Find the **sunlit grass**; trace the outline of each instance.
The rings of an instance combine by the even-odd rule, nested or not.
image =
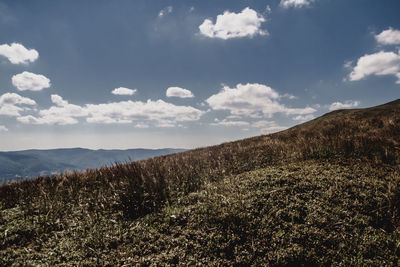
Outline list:
[[[68,262],[72,265],[82,262],[89,264],[140,263],[162,262],[171,264],[197,262],[221,264],[325,264],[340,263],[353,265],[383,262],[394,265],[399,256],[400,186],[399,168],[400,160],[400,100],[389,104],[369,109],[333,112],[304,124],[282,132],[145,160],[85,171],[68,173],[54,177],[44,177],[0,186],[0,260],[6,265],[14,261],[35,264],[42,262],[60,263]]]

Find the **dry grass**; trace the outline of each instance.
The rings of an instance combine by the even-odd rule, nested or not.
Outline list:
[[[35,179],[0,186],[1,215],[0,219],[2,240],[0,246],[4,258],[15,259],[10,249],[17,251],[23,247],[31,248],[44,258],[59,232],[60,236],[59,241],[71,240],[69,250],[75,251],[75,260],[86,258],[101,259],[104,251],[115,251],[114,247],[124,246],[126,232],[120,228],[142,219],[145,215],[163,211],[169,207],[177,205],[191,193],[206,190],[212,183],[220,188],[220,183],[229,176],[273,166],[285,166],[291,163],[301,164],[307,160],[344,160],[356,166],[373,166],[372,170],[387,167],[397,175],[390,178],[397,182],[386,183],[386,188],[381,198],[377,203],[369,204],[362,202],[364,208],[372,212],[378,204],[387,207],[386,215],[382,215],[382,210],[376,210],[377,225],[386,232],[393,232],[398,226],[399,215],[400,189],[397,172],[400,161],[400,100],[376,108],[332,112],[312,121],[282,132],[266,136],[262,136],[156,158],[78,173],[69,173],[55,177],[39,177]],[[229,214],[229,210],[223,210],[227,214],[226,223],[238,221],[236,234],[241,234],[241,224],[246,218],[233,218],[234,214]],[[78,231],[70,233],[73,237],[66,237],[62,234],[72,229]],[[335,179],[334,168],[328,175],[328,180]],[[114,225],[110,220],[116,221],[118,231],[109,228]],[[61,262],[74,260],[55,256]],[[104,235],[112,235],[112,240],[104,241]],[[229,239],[223,239],[221,244],[230,243]],[[139,245],[147,239],[138,238]],[[280,263],[277,259],[271,263]],[[284,233],[290,230],[281,229]]]

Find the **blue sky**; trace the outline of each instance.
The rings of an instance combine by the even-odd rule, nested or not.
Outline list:
[[[122,148],[199,147],[282,130],[321,115],[334,109],[372,106],[398,99],[400,94],[400,2],[396,0],[329,0],[185,1],[127,1],[91,0],[83,1],[22,1],[0,1],[0,150],[17,150],[33,148],[83,147],[90,148]]]

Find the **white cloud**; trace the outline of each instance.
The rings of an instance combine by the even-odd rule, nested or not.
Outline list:
[[[18,117],[17,120],[23,123],[28,124],[42,124],[55,125],[53,124],[62,125],[67,125],[74,124],[78,123],[77,117],[84,117],[88,115],[87,111],[83,108],[77,105],[70,104],[59,95],[51,95],[51,101],[57,106],[53,106],[48,109],[42,110],[39,111],[39,117],[37,117],[30,115]]]
[[[293,120],[300,121],[307,121],[311,120],[315,118],[315,116],[311,114],[307,114],[309,115],[299,115],[293,118]]]
[[[51,86],[50,81],[48,78],[43,75],[31,73],[31,72],[24,71],[22,73],[12,76],[12,83],[18,90],[23,91],[28,90],[35,91],[39,91],[45,88],[49,88]]]
[[[8,128],[3,125],[0,125],[0,132],[4,131],[8,131]]]
[[[182,126],[177,125],[175,121],[169,120],[160,120],[156,122],[155,126],[161,128],[167,128],[180,127]]]
[[[315,104],[313,105],[311,106],[318,109],[322,106],[320,104]]]
[[[349,76],[349,81],[355,81],[360,80],[368,76],[373,75],[381,76],[386,75],[395,75],[398,79],[396,83],[400,84],[400,55],[393,52],[387,52],[382,51],[372,54],[368,54],[363,56],[359,58],[356,65],[353,69]]]
[[[269,134],[281,131],[286,129],[289,127],[280,126],[275,123],[276,122],[271,122],[268,126],[260,129],[260,133],[263,134]]]
[[[132,95],[136,93],[137,91],[137,89],[132,89],[121,87],[117,88],[115,88],[111,93],[115,95]]]
[[[35,117],[31,115],[26,115],[28,116],[22,116],[17,118],[18,121],[25,124],[34,124],[41,125],[45,124],[52,125],[58,124],[56,125],[68,125],[77,124],[78,120],[72,117],[62,116],[53,116]]]
[[[143,123],[138,123],[134,126],[137,128],[145,129],[150,127],[148,126],[150,125]]]
[[[358,101],[352,101],[348,100],[343,103],[339,102],[335,102],[330,105],[329,108],[330,111],[336,110],[340,109],[351,108],[359,106],[360,102]]]
[[[51,97],[51,101],[58,106],[64,106],[68,105],[68,101],[64,100],[61,96],[54,94],[52,94]]]
[[[289,108],[279,102],[281,96],[273,89],[265,85],[256,83],[252,84],[248,83],[249,84],[239,84],[234,88],[229,88],[228,86],[224,86],[220,92],[209,97],[206,101],[213,110],[229,110],[231,114],[236,115],[248,116],[255,118],[263,116],[270,117],[276,113],[283,113],[288,115],[301,114],[301,115],[314,113],[316,110],[310,107],[302,108]]]
[[[267,31],[260,29],[262,23],[265,22],[265,18],[257,13],[256,11],[247,7],[239,13],[235,13],[226,11],[222,14],[218,15],[215,24],[209,19],[205,19],[199,28],[201,34],[210,38],[218,38],[226,40],[232,38],[248,37],[252,37],[256,35],[267,35]]]
[[[0,115],[8,116],[12,116],[15,117],[20,116],[20,112],[24,110],[24,109],[15,105],[3,105],[1,106],[0,107]]]
[[[27,105],[36,105],[36,102],[33,100],[29,98],[25,97],[23,97],[15,93],[6,93],[0,96],[0,105],[8,104]]]
[[[312,2],[317,1],[315,0],[281,0],[280,5],[281,7],[286,8],[294,7],[295,8],[300,8],[309,6]]]
[[[295,96],[287,93],[281,96],[281,97],[290,99],[291,100],[297,99],[299,98]]]
[[[278,131],[287,128],[282,126],[277,125],[275,121],[269,121],[263,120],[252,122],[252,123],[247,121],[239,120],[230,120],[229,115],[227,118],[221,121],[217,119],[212,123],[209,125],[216,126],[237,127],[247,127],[242,129],[245,130],[249,130],[248,126],[249,127],[258,128],[262,128],[259,130],[263,133],[268,132]]]
[[[29,98],[23,97],[15,93],[6,93],[0,96],[0,115],[11,116],[20,116],[20,112],[25,110],[28,108],[24,107],[19,107],[22,105],[26,105],[31,106],[36,105],[35,101]]]
[[[119,124],[128,124],[132,122],[133,121],[129,120],[115,118],[104,116],[98,115],[96,116],[87,118],[86,121],[90,123],[108,124],[118,123]]]
[[[345,68],[352,69],[351,73],[343,80],[357,81],[365,78],[372,75],[380,76],[389,75],[394,75],[397,79],[396,83],[400,85],[400,50],[397,52],[388,52],[382,51],[372,54],[367,54],[359,58],[355,67],[352,67],[352,64],[350,62],[345,64]],[[379,34],[375,35],[375,38],[379,44],[384,45],[400,45],[400,31],[389,27],[388,29],[383,31]]]
[[[86,120],[89,122],[97,122],[102,121],[106,123],[120,123],[136,121],[152,121],[156,126],[165,127],[165,125],[169,125],[173,121],[177,122],[188,121],[197,121],[205,112],[189,106],[179,106],[159,100],[155,101],[149,100],[147,102],[135,101],[137,102],[130,101],[126,101],[95,105],[91,104],[86,105],[86,109],[91,116]]]
[[[259,121],[253,122],[251,126],[257,128],[264,128],[274,126],[276,126],[276,123],[273,121],[268,121],[263,120]]]
[[[178,106],[159,100],[155,101],[149,100],[147,102],[135,101],[126,101],[97,104],[87,104],[82,106],[71,104],[58,95],[51,95],[52,102],[56,104],[48,109],[38,111],[38,116],[31,115],[18,117],[17,120],[23,123],[30,124],[47,124],[51,125],[55,124],[62,125],[75,124],[79,122],[77,118],[86,117],[86,121],[90,123],[102,123],[106,124],[115,123],[131,123],[136,122],[136,126],[139,128],[149,127],[149,124],[158,127],[176,127],[178,122],[199,120],[205,112],[189,106]]]
[[[169,6],[161,10],[160,11],[158,15],[159,18],[160,16],[160,18],[166,15],[167,14],[168,14],[172,13],[173,9],[173,7],[171,6]]]
[[[249,122],[243,121],[230,121],[225,119],[221,121],[217,121],[213,123],[211,123],[211,125],[216,126],[229,126],[227,127],[234,126],[240,127],[243,126],[249,126],[250,124]]]
[[[253,122],[251,126],[255,128],[261,128],[260,131],[261,134],[268,134],[280,131],[287,129],[287,127],[278,125],[275,121],[270,121],[260,120],[262,121]]]
[[[375,38],[379,44],[386,45],[400,45],[400,30],[393,29],[392,27],[389,27],[389,29],[383,31],[379,34],[374,36],[376,37]]]
[[[241,116],[237,115],[230,115],[225,118],[229,119],[241,119]]]
[[[25,48],[22,44],[17,43],[13,43],[10,45],[6,44],[0,45],[0,55],[6,57],[13,64],[28,64],[29,62],[33,62],[39,57],[39,53],[34,49],[29,49]]]
[[[273,126],[269,127],[260,129],[260,132],[263,134],[269,134],[274,133],[285,130],[286,128],[287,130],[287,127],[279,126]]]
[[[189,98],[193,98],[194,97],[193,93],[189,90],[183,88],[177,87],[169,87],[166,91],[166,96],[169,97]]]
[[[350,70],[353,68],[352,64],[353,66],[353,61],[349,60],[351,61],[345,61],[344,65],[343,66],[345,69]]]

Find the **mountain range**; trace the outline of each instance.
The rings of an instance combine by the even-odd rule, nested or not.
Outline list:
[[[116,150],[93,150],[81,148],[67,148],[63,149],[37,150],[35,149],[29,150],[4,152],[0,152],[0,183],[4,183],[10,181],[31,178],[38,176],[52,175],[57,173],[61,173],[67,170],[73,170],[82,171],[89,168],[98,168],[104,166],[109,166],[115,163],[121,163],[131,161],[141,160],[157,156],[180,152],[185,149],[173,149],[169,148],[159,149],[138,149]]]

